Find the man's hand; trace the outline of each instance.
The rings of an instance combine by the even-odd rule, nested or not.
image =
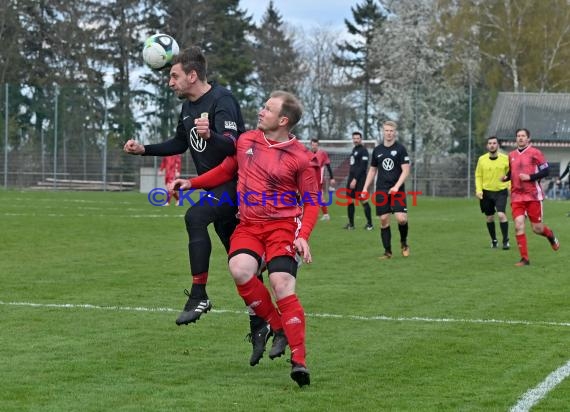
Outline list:
[[[484,199],[483,198],[483,192],[477,192],[476,195],[476,197],[480,200]]]
[[[131,139],[129,139],[125,144],[123,149],[126,153],[136,155],[141,155],[145,153],[145,149],[143,145],[135,140]]]
[[[312,261],[312,257],[310,252],[310,248],[307,241],[305,239],[301,238],[297,238],[294,242],[294,246],[297,251],[302,258],[305,263],[311,263]]]
[[[199,136],[205,140],[207,140],[211,137],[209,125],[209,119],[206,117],[195,118],[194,122],[196,130]]]
[[[519,175],[520,180],[523,181],[530,181],[530,176],[529,174],[521,173]]]
[[[349,185],[349,188],[353,190],[354,189],[356,188],[357,181],[356,179],[352,179]]]
[[[183,191],[191,189],[191,183],[190,179],[182,179],[178,178],[170,182],[167,186],[167,190],[172,194],[178,192],[178,190],[183,190]]]

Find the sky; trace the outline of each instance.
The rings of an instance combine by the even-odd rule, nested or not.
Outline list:
[[[300,26],[304,29],[309,29],[315,26],[330,26],[340,30],[345,30],[344,19],[353,20],[352,15],[351,8],[360,3],[360,0],[274,0],[274,6],[279,12],[285,22],[294,26]],[[269,0],[240,0],[240,8],[247,10],[248,14],[253,16],[255,22],[259,23],[269,4]]]

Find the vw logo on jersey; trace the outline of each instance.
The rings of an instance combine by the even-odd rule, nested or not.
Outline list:
[[[390,158],[385,158],[382,162],[382,166],[384,170],[389,171],[391,171],[394,167],[395,166],[394,161]]]
[[[195,127],[194,127],[189,131],[189,136],[190,144],[193,149],[198,152],[203,152],[206,148],[207,144],[206,140],[200,137],[197,132]]]

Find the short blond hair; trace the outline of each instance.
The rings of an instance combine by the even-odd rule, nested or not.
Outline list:
[[[395,129],[399,128],[398,127],[397,123],[393,121],[390,120],[383,122],[383,126],[390,126],[394,128]]]

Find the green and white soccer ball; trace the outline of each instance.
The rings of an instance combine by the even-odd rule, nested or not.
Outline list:
[[[167,34],[160,33],[150,36],[145,40],[143,50],[143,59],[147,66],[154,70],[159,70],[171,64],[173,57],[179,53],[179,46],[175,39]]]

